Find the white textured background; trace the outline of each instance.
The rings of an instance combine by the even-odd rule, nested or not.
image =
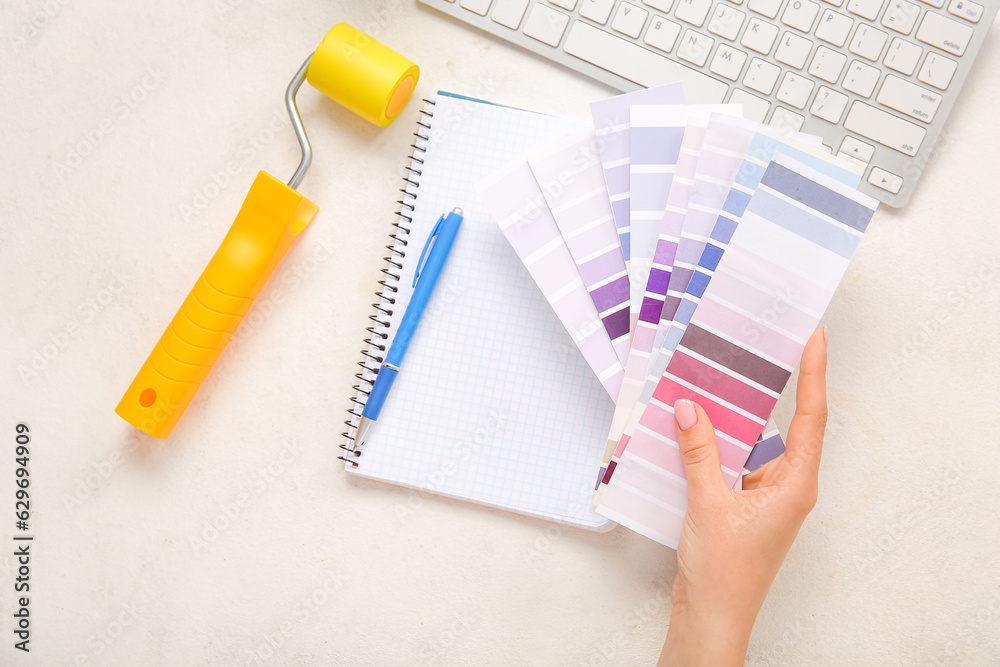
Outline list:
[[[669,620],[669,585],[676,568],[674,552],[622,529],[601,536],[347,477],[336,460],[337,444],[418,105],[412,103],[392,127],[378,131],[305,86],[299,100],[317,157],[301,188],[322,211],[289,254],[173,435],[166,443],[138,435],[112,409],[227,230],[258,168],[288,176],[299,154],[281,103],[288,80],[334,22],[352,22],[416,61],[423,70],[416,97],[442,88],[555,113],[587,117],[587,103],[611,92],[404,1],[368,2],[5,0],[0,8],[0,356],[0,544],[12,545],[14,424],[24,420],[33,428],[32,654],[13,650],[13,547],[0,546],[0,664],[70,665],[317,664],[638,665],[655,660]],[[750,665],[995,664],[1000,660],[1000,585],[997,307],[1000,302],[999,189],[1000,29],[995,28],[919,190],[906,210],[880,212],[825,320],[831,329],[831,417],[819,505],[804,527],[758,620],[747,658]],[[97,130],[103,135],[78,163],[67,155]],[[233,159],[241,166],[229,184],[212,180]]]

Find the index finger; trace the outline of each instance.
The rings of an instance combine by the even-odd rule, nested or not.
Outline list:
[[[826,390],[827,347],[825,330],[819,329],[813,333],[806,345],[800,363],[800,370],[796,392],[796,410],[789,429],[786,451],[786,455],[790,463],[806,472],[815,478],[818,474],[825,429],[828,417]]]

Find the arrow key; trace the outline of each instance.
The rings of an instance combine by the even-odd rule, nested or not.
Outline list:
[[[839,153],[860,160],[865,163],[869,163],[873,157],[875,149],[874,147],[851,136],[846,136],[843,141],[840,148]]]
[[[902,177],[877,167],[872,169],[867,179],[869,183],[893,194],[898,194],[903,185],[903,181]]]

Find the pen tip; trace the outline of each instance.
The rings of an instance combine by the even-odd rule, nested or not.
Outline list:
[[[454,208],[453,208],[452,212],[458,215],[463,215],[463,211],[460,207],[456,207]]]
[[[372,420],[362,417],[358,425],[354,438],[354,447],[357,448],[363,444],[368,431],[372,425]]]

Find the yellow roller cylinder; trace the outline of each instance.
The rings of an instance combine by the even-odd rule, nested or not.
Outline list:
[[[384,127],[391,123],[406,105],[416,85],[420,69],[411,61],[360,31],[345,23],[339,23],[330,30],[314,53],[307,71],[307,80],[315,88],[341,105],[380,127]]]

